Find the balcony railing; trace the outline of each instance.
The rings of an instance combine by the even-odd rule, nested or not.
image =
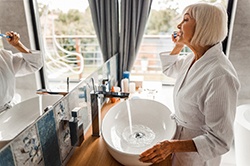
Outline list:
[[[135,75],[146,75],[161,76],[162,70],[161,72],[161,67],[159,55],[160,52],[171,50],[173,43],[170,36],[149,36],[145,35],[142,41],[140,49],[132,70],[131,73]],[[82,55],[84,59],[84,65],[83,74],[81,77],[87,76],[95,70],[101,65],[103,64],[102,54],[97,40],[96,36],[78,35],[66,35],[62,36],[56,36],[56,40],[60,45],[63,48],[68,51],[76,52]],[[48,52],[53,53],[53,36],[47,36],[46,39]],[[75,76],[76,80],[80,76]]]

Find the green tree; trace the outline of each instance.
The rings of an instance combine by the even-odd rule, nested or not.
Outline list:
[[[55,21],[55,29],[56,29],[58,34],[63,35],[61,34],[68,35],[91,35],[95,34],[93,26],[89,8],[84,11],[86,12],[81,12],[78,10],[72,9],[67,12],[68,13],[63,13],[61,10],[58,14],[58,18]]]
[[[147,26],[146,33],[146,34],[150,35],[154,35],[165,34],[173,31],[173,26],[176,22],[177,21],[176,18],[178,15],[178,14],[176,11],[176,9],[168,9],[170,8],[163,10],[153,10],[151,11],[151,15]]]
[[[178,6],[174,4],[174,0],[156,0],[154,5],[158,7],[156,8],[151,10],[150,16],[148,21],[147,26],[145,33],[145,34],[149,35],[153,35],[166,34],[171,32],[172,33],[174,25],[175,25],[177,21],[176,17],[180,14],[177,12]]]

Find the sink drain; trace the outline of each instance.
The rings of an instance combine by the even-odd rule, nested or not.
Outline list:
[[[145,133],[139,132],[135,132],[133,136],[134,138],[139,139],[143,138],[145,135]]]
[[[149,127],[142,125],[133,125],[131,130],[130,126],[126,127],[123,131],[122,133],[122,137],[130,147],[143,147],[152,143],[155,138],[155,134]]]

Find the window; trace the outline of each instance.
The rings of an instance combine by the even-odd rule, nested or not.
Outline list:
[[[101,51],[100,50],[93,25],[90,11],[88,1],[80,0],[38,0],[41,28],[43,36],[45,51],[45,74],[49,83],[49,87],[51,90],[66,89],[66,82],[68,76],[71,82],[78,82],[83,78],[85,78],[103,64]],[[162,74],[159,53],[163,51],[170,50],[174,46],[171,40],[171,34],[175,29],[181,18],[181,13],[184,7],[192,3],[201,1],[199,0],[192,0],[188,1],[178,0],[153,0],[151,13],[138,55],[131,73],[133,75],[143,76],[144,80],[157,81],[163,81],[164,84],[173,84],[175,80],[167,77]],[[218,2],[227,5],[227,0],[202,0],[208,2]],[[191,51],[187,48],[185,48],[182,53],[185,54]]]
[[[101,53],[92,23],[92,20],[88,3],[88,1],[78,0],[38,0],[38,4],[40,19],[41,28],[42,32],[45,52],[45,73],[50,90],[66,90],[66,81],[68,76],[71,81],[77,83],[83,78],[87,77],[101,65],[103,64]]]

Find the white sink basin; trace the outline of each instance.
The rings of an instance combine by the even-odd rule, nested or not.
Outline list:
[[[64,96],[60,95],[40,95],[33,98],[29,99],[17,104],[13,107],[5,111],[0,114],[0,149],[14,138],[21,132],[37,119],[38,117],[44,113],[44,109],[54,104],[58,101]]]
[[[250,137],[250,104],[244,104],[239,106],[238,105],[236,112],[236,116],[234,124],[234,130],[235,150],[236,164],[240,166],[249,166],[249,155],[250,141],[249,143]]]
[[[113,157],[119,162],[124,165],[138,166],[141,165],[148,165],[150,164],[143,163],[138,160],[140,154],[146,150],[159,142],[164,140],[168,140],[172,138],[174,134],[176,129],[176,125],[175,121],[170,118],[171,111],[164,105],[159,102],[153,100],[145,99],[131,99],[133,100],[124,101],[119,103],[110,109],[105,116],[102,123],[102,135],[105,142],[108,150]],[[127,108],[128,102],[130,109],[130,113]],[[129,114],[131,115],[131,122],[129,119]]]

